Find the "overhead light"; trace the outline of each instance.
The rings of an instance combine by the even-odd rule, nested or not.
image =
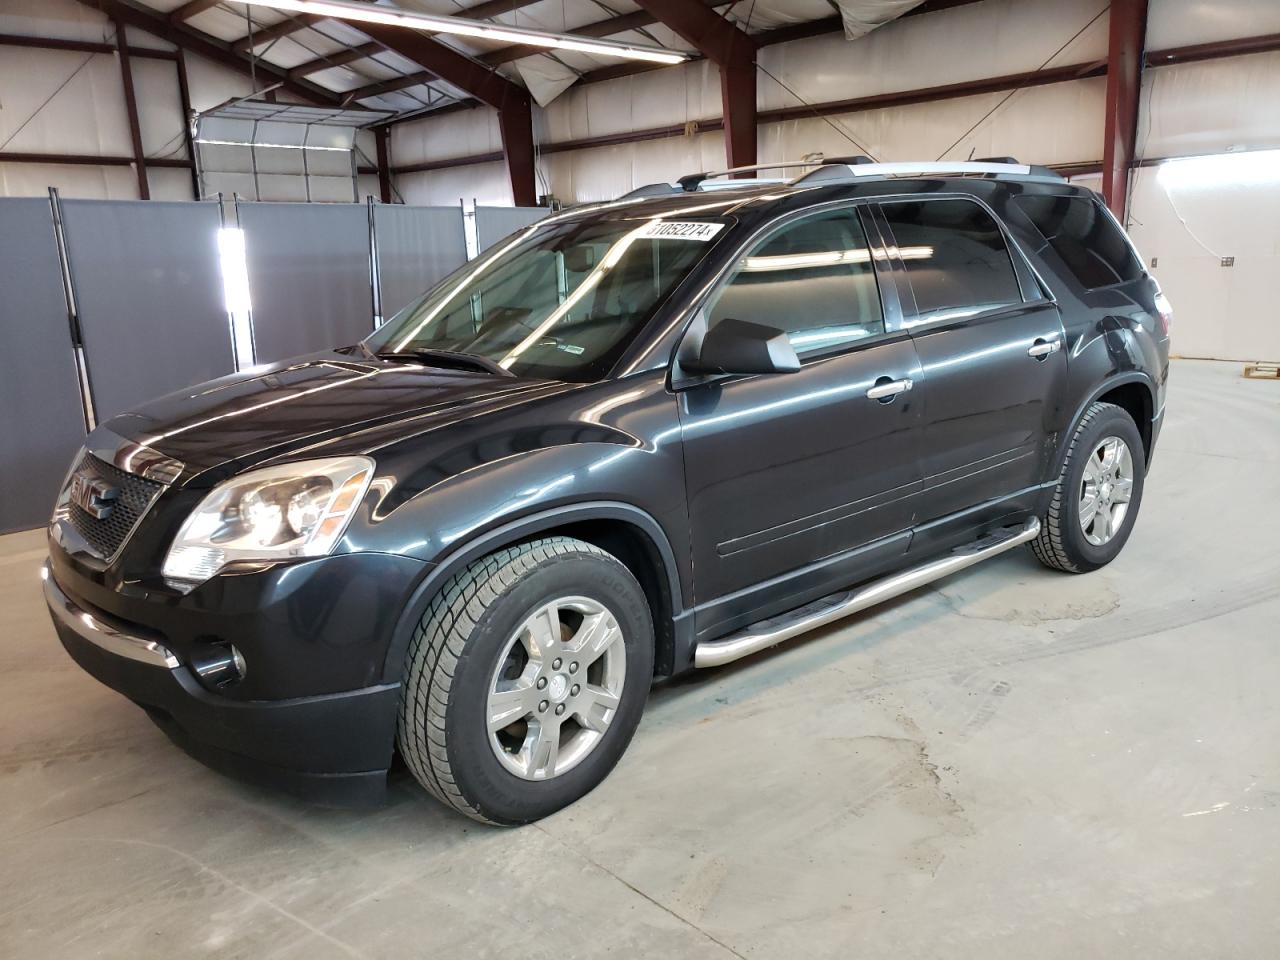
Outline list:
[[[573,51],[582,53],[667,64],[681,63],[689,59],[689,54],[656,47],[577,37],[448,16],[440,16],[406,11],[385,5],[344,2],[340,0],[239,0],[247,5],[265,7],[349,21],[385,24],[434,33],[446,33],[478,39]]]

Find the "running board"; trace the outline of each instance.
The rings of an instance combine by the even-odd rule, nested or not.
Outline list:
[[[792,611],[751,625],[739,632],[718,640],[699,643],[695,649],[694,666],[700,668],[717,666],[728,663],[855,613],[954,573],[1034,539],[1040,532],[1040,521],[1034,518],[1021,527],[1004,527],[956,549],[943,557],[876,580],[864,586],[824,597]]]

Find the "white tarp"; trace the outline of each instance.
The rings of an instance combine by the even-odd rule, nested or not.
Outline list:
[[[516,69],[535,102],[541,107],[545,107],[578,79],[578,74],[547,56],[537,56],[516,61],[514,65]]]
[[[901,16],[920,4],[923,0],[834,0],[842,18],[845,36],[851,40],[858,39],[880,26]]]

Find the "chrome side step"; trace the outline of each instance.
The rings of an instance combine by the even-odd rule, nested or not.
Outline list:
[[[741,658],[837,620],[954,573],[1034,539],[1040,531],[1040,521],[1034,518],[1021,527],[1006,527],[955,549],[949,555],[885,577],[858,588],[830,595],[782,615],[750,625],[742,631],[714,641],[699,643],[695,649],[694,664],[697,668],[718,666]]]

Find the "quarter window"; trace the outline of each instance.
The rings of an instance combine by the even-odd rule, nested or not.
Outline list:
[[[890,225],[914,292],[919,322],[963,317],[1023,301],[1008,249],[998,223],[979,204],[958,198],[923,201],[883,203],[882,210]]]
[[[1142,267],[1122,231],[1097,202],[1086,197],[1029,195],[1016,198],[1015,202],[1044,236],[1048,244],[1064,263],[1070,272],[1085,289],[1094,289],[1136,279],[1142,274]]]
[[[830,352],[884,331],[884,320],[866,235],[854,211],[843,209],[810,216],[784,226],[761,241],[739,261],[708,315],[710,326],[728,317],[783,329],[799,355]]]

